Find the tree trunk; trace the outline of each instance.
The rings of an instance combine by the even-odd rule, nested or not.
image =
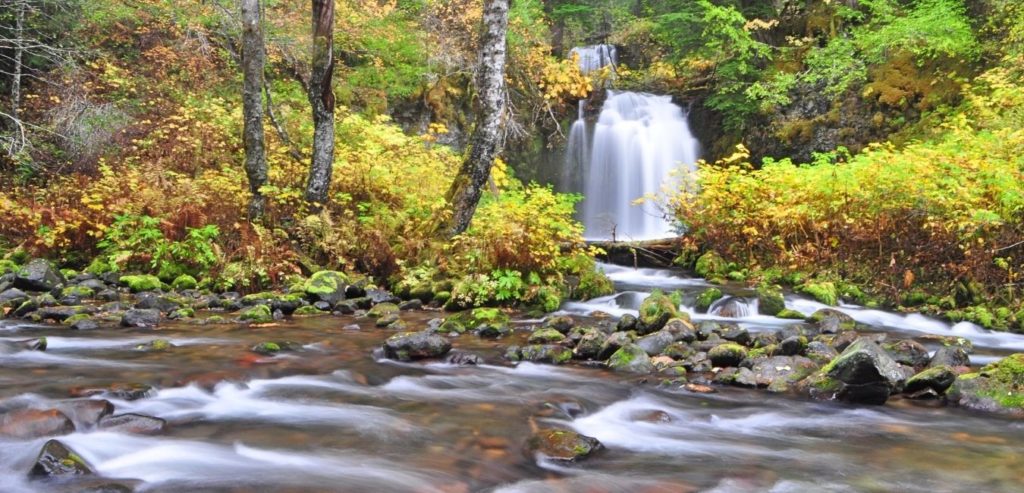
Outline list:
[[[245,166],[250,188],[251,196],[249,208],[249,221],[255,221],[264,214],[266,200],[260,190],[268,181],[268,168],[264,140],[263,109],[262,95],[264,78],[265,52],[264,38],[261,26],[260,4],[259,0],[242,0],[242,18],[243,24],[242,41],[243,99],[244,127]]]
[[[504,73],[506,57],[506,35],[508,24],[509,0],[485,0],[483,20],[484,33],[482,33],[476,84],[479,102],[476,125],[470,140],[471,148],[447,194],[452,214],[447,223],[441,224],[439,230],[450,237],[460,234],[468,228],[482,194],[482,189],[488,180],[495,157],[499,154],[502,142],[501,130],[505,109],[505,90]]]
[[[308,98],[312,108],[314,123],[314,135],[311,167],[306,192],[307,201],[322,204],[327,203],[334,158],[334,120],[335,98],[332,85],[334,67],[333,54],[333,32],[335,9],[333,0],[312,0],[312,21],[313,43],[312,66],[310,81],[308,88]]]
[[[16,7],[17,11],[15,15],[15,44],[12,65],[12,80],[10,89],[11,107],[12,115],[15,119],[19,118],[21,92],[21,81],[23,68],[24,38],[24,26],[27,7],[24,3],[19,2]]]

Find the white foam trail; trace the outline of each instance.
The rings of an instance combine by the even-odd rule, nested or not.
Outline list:
[[[160,339],[166,340],[176,346],[223,344],[234,343],[235,341],[225,339],[203,338],[163,338],[147,336],[116,338],[68,337],[56,336],[47,336],[47,350],[95,350],[125,348],[131,348]],[[25,340],[25,337],[3,337],[0,341],[13,342]]]

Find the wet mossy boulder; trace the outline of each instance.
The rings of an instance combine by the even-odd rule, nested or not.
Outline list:
[[[120,322],[121,326],[126,327],[154,327],[159,325],[161,316],[160,311],[153,309],[132,309],[126,311],[123,315]]]
[[[978,372],[964,374],[957,377],[948,391],[947,398],[949,402],[968,409],[1024,417],[1024,353],[1017,353],[985,366]]]
[[[606,363],[609,369],[617,372],[641,374],[647,374],[654,371],[655,367],[646,351],[637,345],[630,343],[621,347],[610,356]]]
[[[811,282],[809,281],[797,287],[797,291],[807,295],[819,302],[828,305],[834,306],[838,304],[838,292],[834,283],[830,282]]]
[[[638,339],[635,344],[645,351],[650,356],[655,356],[661,354],[666,348],[677,340],[675,335],[667,329],[663,329],[656,332],[649,334]]]
[[[78,285],[65,287],[61,291],[61,298],[73,298],[84,299],[91,298],[95,295],[95,291],[89,287]]]
[[[947,390],[954,382],[957,376],[956,372],[950,366],[940,366],[929,368],[914,375],[907,381],[903,392],[912,398],[936,398],[944,394]]]
[[[546,328],[542,327],[533,332],[528,339],[528,344],[552,344],[564,342],[567,337],[554,328],[548,327]]]
[[[298,316],[310,316],[323,315],[328,313],[315,306],[311,305],[306,305],[297,308],[291,315]]]
[[[240,312],[239,317],[240,321],[256,324],[268,323],[273,321],[273,315],[271,311],[271,306],[261,304],[259,305],[252,306]]]
[[[57,268],[50,262],[44,259],[33,259],[29,263],[22,267],[16,272],[14,280],[14,287],[21,289],[33,291],[51,291],[67,282],[65,278]]]
[[[66,414],[56,409],[41,410],[37,409],[20,409],[0,414],[0,437],[20,439],[34,439],[47,436],[64,435],[74,432],[75,426]]]
[[[192,276],[185,274],[183,274],[174,279],[171,285],[173,289],[180,291],[187,290],[196,289],[198,285],[197,280]]]
[[[255,353],[267,356],[271,356],[275,355],[282,350],[282,346],[275,342],[263,342],[258,344],[257,344],[251,348],[251,351]]]
[[[603,447],[597,439],[583,435],[570,430],[554,429],[544,429],[536,432],[527,440],[524,449],[525,454],[530,458],[536,460],[547,460],[563,462],[575,462],[587,458]]]
[[[573,318],[566,316],[553,316],[545,319],[542,328],[547,328],[555,330],[562,334],[568,334],[569,332],[576,324]]]
[[[930,356],[927,349],[921,344],[913,340],[906,339],[893,342],[887,342],[882,344],[882,348],[897,362],[901,364],[918,370],[927,366],[930,360]]]
[[[580,333],[573,352],[575,358],[586,360],[597,358],[601,350],[603,344],[607,336],[599,330],[593,327],[580,329]]]
[[[824,308],[816,311],[806,320],[817,325],[821,333],[828,334],[835,334],[846,331],[852,330],[856,327],[856,323],[850,315],[834,309]]]
[[[451,350],[452,344],[447,338],[440,335],[424,331],[422,332],[402,332],[389,337],[385,342],[383,348],[386,357],[403,361],[418,360],[443,356]]]
[[[694,268],[695,272],[700,276],[707,279],[719,277],[729,272],[732,266],[726,261],[716,252],[712,251],[708,251],[699,257],[696,262]]]
[[[819,369],[819,365],[807,358],[799,356],[774,356],[761,359],[751,364],[751,371],[758,386],[767,387],[773,392],[784,392],[801,380],[809,376]]]
[[[695,302],[695,310],[699,313],[707,313],[709,309],[714,303],[716,301],[720,299],[724,296],[723,292],[718,288],[713,287],[705,290],[698,295]]]
[[[304,291],[306,295],[315,300],[328,302],[332,305],[345,299],[345,292],[349,279],[345,273],[337,271],[320,271],[313,274],[304,284]]]
[[[784,309],[774,315],[778,318],[794,320],[801,320],[805,319],[804,314],[795,310],[789,309]]]
[[[56,478],[74,476],[93,475],[93,469],[86,463],[84,459],[60,441],[56,440],[50,440],[44,444],[41,451],[29,473],[29,476],[39,478]]]
[[[829,400],[836,399],[855,403],[876,404],[884,404],[890,395],[903,389],[906,377],[896,361],[891,358],[882,348],[871,339],[862,337],[854,341],[837,357],[802,383],[811,396],[818,399]]]
[[[565,346],[554,344],[530,344],[522,347],[516,346],[512,346],[505,352],[505,358],[514,362],[526,361],[540,363],[545,363],[558,365],[569,362],[573,356],[573,351]]]
[[[157,276],[149,275],[129,275],[127,276],[121,276],[119,281],[122,285],[127,286],[132,293],[136,293],[148,291],[153,291],[160,290],[163,284]]]
[[[734,367],[739,365],[747,356],[747,348],[737,343],[725,343],[713,347],[707,354],[709,359],[714,366],[719,367]]]
[[[373,306],[366,314],[368,317],[377,319],[393,315],[398,315],[401,311],[399,306],[394,303],[386,302],[384,303],[379,303]]]
[[[643,301],[639,309],[639,315],[637,325],[637,330],[639,334],[643,335],[655,332],[662,329],[670,319],[681,317],[677,303],[669,296],[658,290],[655,290]]]
[[[625,314],[616,322],[615,330],[623,332],[635,330],[637,326],[638,321],[636,317],[631,314]]]
[[[968,350],[963,347],[958,345],[941,347],[935,351],[928,364],[929,367],[938,367],[942,366],[959,367],[966,367],[970,366],[970,360]]]
[[[785,301],[781,287],[776,285],[762,284],[757,287],[758,311],[761,315],[776,316],[781,312],[786,309],[785,305]]]

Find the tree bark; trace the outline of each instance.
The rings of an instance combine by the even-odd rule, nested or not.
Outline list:
[[[501,129],[505,110],[505,87],[506,37],[508,22],[509,0],[485,0],[481,41],[476,83],[479,103],[476,126],[470,140],[471,148],[447,194],[452,216],[447,222],[441,224],[439,230],[449,237],[460,234],[468,229],[482,194],[482,189],[488,181],[494,160],[500,151],[502,143]]]
[[[249,183],[251,195],[248,214],[250,221],[258,220],[264,213],[266,200],[260,189],[268,182],[268,167],[264,143],[263,106],[262,96],[264,79],[265,55],[265,44],[261,25],[260,4],[259,0],[242,0],[242,19],[243,23],[242,36],[243,100],[244,126],[245,167]]]
[[[308,88],[308,97],[312,110],[314,122],[314,133],[312,159],[306,194],[307,201],[319,204],[327,203],[334,158],[334,120],[335,98],[332,85],[334,67],[333,52],[333,33],[335,10],[334,0],[312,0],[312,21],[313,47],[311,73]]]
[[[24,38],[24,30],[25,18],[27,7],[24,3],[19,2],[16,7],[17,9],[15,16],[15,37],[16,41],[13,55],[12,80],[10,90],[11,107],[12,115],[15,119],[19,118],[21,91],[21,81],[23,68]]]

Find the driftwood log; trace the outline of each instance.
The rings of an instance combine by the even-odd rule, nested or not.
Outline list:
[[[669,267],[680,252],[680,242],[678,238],[669,238],[646,241],[589,241],[588,245],[600,248],[605,251],[605,255],[599,256],[598,259],[605,262],[620,265],[638,267]]]

